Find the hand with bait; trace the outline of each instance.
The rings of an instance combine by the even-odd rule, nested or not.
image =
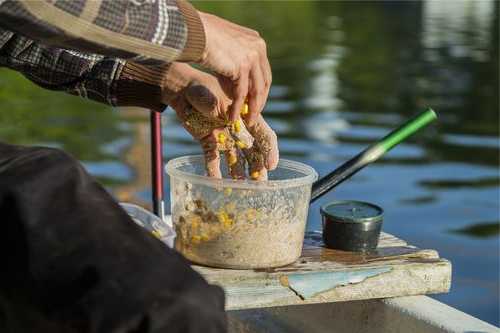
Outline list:
[[[173,63],[168,72],[174,71],[168,77],[183,78],[176,82],[170,82],[165,86],[172,87],[177,87],[174,95],[171,91],[165,92],[165,103],[170,105],[175,111],[182,124],[194,138],[200,142],[205,157],[208,176],[221,178],[220,163],[222,153],[224,154],[230,175],[237,180],[245,178],[245,167],[248,162],[248,173],[253,180],[267,180],[267,170],[273,170],[277,165],[279,157],[276,135],[259,113],[250,126],[247,121],[238,116],[235,121],[230,119],[229,111],[233,102],[230,82],[223,78],[213,76],[195,69],[187,64]],[[241,111],[244,116],[249,110],[245,103]]]

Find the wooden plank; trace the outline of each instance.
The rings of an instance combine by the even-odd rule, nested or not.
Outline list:
[[[441,259],[436,251],[418,249],[389,234],[382,234],[377,251],[370,254],[359,254],[328,249],[322,246],[320,233],[307,233],[301,258],[293,264],[284,267],[259,270],[232,270],[193,266],[198,271],[210,282],[222,286],[226,293],[228,310],[284,305],[318,303],[367,299],[414,295],[445,292],[449,291],[451,280],[451,263],[445,259]]]
[[[379,267],[341,271],[321,271],[317,272],[289,274],[279,278],[282,285],[291,289],[302,299],[310,299],[325,292],[327,290],[331,290],[337,287],[362,282],[368,278],[389,272],[393,269],[389,266],[382,266],[384,267]]]

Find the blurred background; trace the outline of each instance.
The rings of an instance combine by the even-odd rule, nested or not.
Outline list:
[[[264,2],[214,1],[193,2],[197,8],[258,30],[267,42],[273,73],[273,84],[264,115],[280,138],[281,156],[307,163],[324,175],[412,115],[430,106],[440,114],[439,122],[392,151],[384,158],[345,183],[311,207],[308,230],[320,230],[319,205],[333,199],[353,199],[374,202],[386,210],[384,229],[419,247],[436,249],[453,263],[453,277],[451,293],[433,296],[447,304],[499,326],[499,151],[499,2],[491,0],[429,0],[423,1],[360,2],[268,1]],[[119,200],[133,202],[148,207],[150,202],[149,141],[148,112],[131,108],[117,110],[75,97],[42,90],[16,73],[6,69],[0,69],[0,140],[12,143],[61,147],[76,156]],[[164,147],[166,160],[181,155],[200,153],[199,147],[176,121],[170,109],[164,116]]]

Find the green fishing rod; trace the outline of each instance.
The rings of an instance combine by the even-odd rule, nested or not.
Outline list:
[[[395,146],[437,118],[436,114],[432,109],[428,109],[409,120],[369,147],[324,177],[312,184],[311,203],[319,198],[330,190],[349,178],[367,165],[377,160],[383,155]]]

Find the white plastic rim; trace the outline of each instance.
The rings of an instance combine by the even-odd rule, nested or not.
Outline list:
[[[310,186],[318,177],[317,172],[311,167],[303,163],[284,159],[279,160],[277,168],[281,168],[303,174],[303,176],[287,179],[259,181],[246,179],[244,180],[236,180],[227,178],[219,179],[180,170],[180,168],[189,165],[204,165],[205,161],[203,155],[191,155],[176,158],[169,161],[165,167],[166,172],[170,177],[189,182],[193,184],[198,184],[215,187],[229,187],[234,188],[258,190],[269,189],[278,189],[309,185]]]

